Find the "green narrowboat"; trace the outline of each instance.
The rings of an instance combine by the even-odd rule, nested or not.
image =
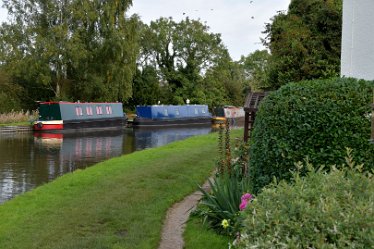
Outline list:
[[[108,127],[123,126],[126,121],[126,116],[123,112],[122,103],[99,103],[89,102],[85,103],[77,102],[39,102],[39,116],[38,120],[34,122],[33,127],[34,131],[56,130],[73,129],[96,127]]]

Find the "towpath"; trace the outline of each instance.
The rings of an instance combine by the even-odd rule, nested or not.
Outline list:
[[[183,235],[186,223],[188,219],[191,212],[196,208],[198,201],[202,198],[202,194],[200,190],[199,190],[186,197],[180,202],[174,204],[168,211],[164,223],[161,236],[161,241],[158,249],[183,249],[184,244]],[[207,191],[209,190],[209,182],[207,181],[203,184],[202,188]]]

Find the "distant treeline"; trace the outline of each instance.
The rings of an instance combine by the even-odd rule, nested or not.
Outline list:
[[[161,103],[168,104],[182,104],[188,99],[193,103],[204,103],[211,107],[223,105],[243,105],[244,99],[249,90],[275,89],[291,81],[320,78],[329,78],[338,74],[340,62],[341,24],[342,0],[329,1],[317,0],[292,0],[288,12],[279,12],[265,28],[263,43],[268,50],[258,51],[242,57],[238,62],[232,60],[219,34],[211,33],[208,26],[197,20],[185,19],[177,23],[172,18],[161,18],[152,22],[148,25],[143,23],[137,15],[128,16],[128,9],[133,4],[131,0],[113,1],[70,0],[66,1],[15,0],[3,2],[10,14],[9,21],[0,25],[0,113],[16,110],[36,108],[36,101],[56,100],[73,101],[119,101],[124,103],[125,107],[131,109],[136,105]]]

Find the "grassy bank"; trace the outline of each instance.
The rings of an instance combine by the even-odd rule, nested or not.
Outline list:
[[[214,167],[217,151],[217,134],[210,134],[191,138],[161,147],[142,151],[109,160],[84,170],[65,175],[54,181],[16,198],[0,206],[0,248],[141,248],[157,248],[160,238],[161,227],[166,211],[171,205],[196,189],[197,183],[201,184],[210,174]],[[240,130],[233,132],[233,137],[242,135]]]
[[[230,238],[223,235],[219,235],[206,224],[203,224],[201,218],[192,216],[189,220],[186,227],[184,234],[184,239],[185,245],[184,249],[206,249],[210,248],[215,249],[227,249],[229,245]]]

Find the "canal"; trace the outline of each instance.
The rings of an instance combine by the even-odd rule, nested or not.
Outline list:
[[[56,178],[66,173],[71,172],[77,169],[83,169],[101,161],[140,150],[161,146],[171,142],[183,139],[192,136],[206,134],[213,130],[209,127],[201,127],[196,128],[131,129],[104,130],[102,131],[76,131],[68,133],[52,133],[12,132],[0,133],[0,204],[20,194],[51,181]]]

